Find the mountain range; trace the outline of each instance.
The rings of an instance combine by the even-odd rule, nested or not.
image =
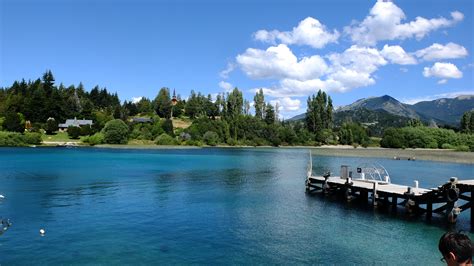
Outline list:
[[[349,119],[353,121],[370,125],[385,122],[384,124],[393,122],[395,126],[400,123],[404,123],[411,119],[419,119],[424,122],[433,124],[433,120],[438,125],[459,126],[461,117],[466,111],[474,110],[474,94],[472,95],[464,95],[453,98],[442,98],[430,101],[422,101],[412,105],[403,103],[388,95],[377,97],[372,97],[360,99],[351,104],[338,108],[334,112],[334,120],[337,125]],[[293,121],[300,120],[305,118],[305,113],[303,113],[288,120]]]

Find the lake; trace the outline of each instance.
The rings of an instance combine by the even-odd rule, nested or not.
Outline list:
[[[131,150],[92,148],[0,148],[0,193],[7,198],[0,203],[0,216],[10,218],[13,224],[0,238],[0,264],[209,264],[375,264],[441,264],[437,247],[439,238],[447,229],[440,220],[435,218],[431,224],[421,219],[405,217],[402,210],[395,216],[368,208],[359,207],[318,196],[307,196],[304,184],[308,159],[308,149],[225,149],[214,148],[194,149]],[[378,162],[388,170],[394,183],[413,185],[413,180],[419,180],[421,187],[436,187],[455,175],[461,179],[474,179],[474,165],[420,161],[400,161],[376,158],[313,156],[313,173],[320,174],[328,170],[338,175],[340,164],[357,165],[364,162]],[[456,229],[469,231],[469,211],[460,216]],[[39,236],[40,227],[46,230],[45,236]]]

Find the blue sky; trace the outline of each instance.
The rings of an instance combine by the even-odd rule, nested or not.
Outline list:
[[[39,78],[46,69],[52,69],[58,83],[77,84],[82,81],[87,90],[97,85],[118,93],[122,101],[141,96],[153,98],[161,87],[170,87],[185,97],[193,90],[214,94],[236,87],[244,91],[244,96],[251,101],[255,89],[264,88],[267,100],[280,105],[282,115],[287,118],[305,111],[306,97],[320,89],[326,90],[336,106],[348,104],[360,98],[387,94],[406,102],[470,93],[474,92],[473,25],[474,2],[470,0],[377,2],[373,1],[286,1],[282,0],[240,1],[122,1],[101,0],[95,1],[61,0],[1,0],[0,11],[0,86],[10,86],[14,80]]]

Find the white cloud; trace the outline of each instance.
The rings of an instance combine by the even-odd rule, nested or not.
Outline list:
[[[301,101],[298,99],[292,99],[289,97],[281,97],[283,98],[278,98],[270,101],[270,102],[274,107],[278,102],[279,107],[279,111],[284,111],[282,112],[290,111],[288,112],[296,111],[300,110],[301,106]]]
[[[377,49],[373,48],[362,47],[355,45],[353,45],[342,53],[334,53],[329,55],[328,57],[332,64],[331,68],[333,71],[341,68],[345,68],[359,72],[367,73],[371,73],[377,70],[379,67],[387,64],[387,62]]]
[[[408,69],[403,67],[399,69],[401,70],[400,71],[404,73],[407,73],[408,71]]]
[[[415,53],[416,56],[425,60],[431,61],[435,60],[444,59],[453,59],[467,57],[468,53],[466,48],[460,45],[451,42],[445,45],[435,43],[428,47],[417,51]]]
[[[369,15],[361,22],[355,22],[350,26],[344,27],[344,32],[349,35],[354,43],[373,46],[379,41],[384,40],[403,40],[409,38],[414,38],[421,39],[426,36],[429,32],[445,27],[449,27],[464,19],[463,13],[457,11],[451,12],[451,19],[447,19],[443,17],[428,19],[421,17],[417,17],[413,20],[406,23],[402,23],[406,18],[406,16],[402,9],[401,9],[392,2],[384,1],[379,0],[372,8]]]
[[[223,89],[227,92],[229,92],[233,89],[233,85],[231,83],[223,81],[220,81],[219,83],[219,87]]]
[[[381,54],[392,63],[396,64],[405,65],[415,64],[417,63],[416,59],[412,56],[406,53],[404,49],[400,46],[396,45],[394,46],[384,45],[383,50],[382,48]]]
[[[287,46],[283,44],[276,46],[272,46],[265,50],[250,48],[245,51],[246,52],[235,57],[237,62],[246,75],[254,79],[278,78],[291,78],[301,80],[312,78],[317,78],[326,72],[327,68],[326,62],[320,56],[316,55],[309,57],[304,57],[299,60]]]
[[[377,49],[357,46],[353,45],[340,54],[336,53],[329,55],[328,57],[331,62],[329,73],[325,81],[325,85],[328,89],[328,91],[333,91],[344,92],[355,88],[362,87],[374,84],[375,80],[372,76],[373,72],[377,71],[379,67],[387,64],[387,62]]]
[[[285,31],[281,32],[277,30],[268,31],[266,30],[259,30],[254,34],[254,38],[257,40],[270,43],[275,44],[277,40],[281,43],[290,45],[294,44],[299,45],[307,45],[316,48],[323,48],[326,44],[336,42],[340,35],[338,31],[334,30],[332,33],[328,31],[325,25],[321,24],[319,20],[311,17],[308,17],[299,23],[297,27],[294,27],[292,31]]]
[[[322,55],[315,54],[299,57],[288,45],[308,45],[315,48],[320,48],[332,42],[337,42],[340,33],[335,30],[331,32],[317,20],[309,17],[302,21],[290,31],[268,30],[257,31],[253,37],[257,40],[274,44],[265,50],[261,49],[249,48],[242,53],[236,56],[232,70],[237,67],[248,77],[252,79],[267,79],[272,80],[271,85],[263,89],[265,94],[277,98],[306,96],[314,93],[321,89],[327,92],[346,92],[350,90],[375,84],[377,80],[375,73],[382,67],[388,64],[412,65],[424,60],[440,58],[458,58],[468,53],[465,48],[453,43],[449,43],[444,46],[436,44],[413,53],[406,52],[400,45],[384,45],[381,51],[374,47],[380,40],[401,40],[409,38],[421,39],[431,32],[438,29],[451,26],[463,19],[465,15],[456,11],[451,13],[451,18],[447,19],[443,17],[428,19],[417,17],[413,20],[405,22],[406,17],[403,11],[391,2],[378,1],[372,8],[369,15],[361,22],[355,22],[350,26],[345,28],[345,32],[349,34],[355,44],[341,52]],[[453,64],[437,62],[431,67],[424,68],[423,75],[427,77],[439,77],[438,83],[443,84],[450,78],[462,78],[462,72]],[[399,68],[403,72],[407,72],[408,68]]]
[[[474,98],[474,93],[471,91],[456,91],[458,92],[453,92],[437,94],[433,95],[424,96],[412,98],[401,99],[401,102],[408,104],[414,104],[418,102],[425,101],[430,101],[441,98],[455,98],[459,96],[466,95],[470,95]]]
[[[334,53],[327,56],[331,65],[323,67],[326,69],[324,75],[317,74],[315,75],[281,75],[272,75],[265,72],[266,77],[272,76],[279,79],[279,83],[271,88],[264,88],[264,93],[274,97],[297,96],[305,96],[316,92],[320,90],[331,92],[344,92],[355,88],[362,87],[374,84],[375,80],[372,74],[381,66],[387,64],[387,62],[377,49],[364,47],[359,47],[355,45],[345,50],[343,53]],[[250,68],[243,71],[250,77],[255,77],[255,71]],[[259,77],[263,76],[261,69],[258,70]],[[265,71],[272,71],[271,67],[275,68],[274,64]],[[245,65],[247,68],[251,65]]]
[[[227,79],[229,75],[235,68],[235,64],[233,63],[228,63],[226,69],[222,70],[220,73],[220,77],[224,79]]]
[[[445,79],[452,78],[457,79],[462,77],[463,75],[461,71],[457,68],[457,66],[451,63],[443,63],[437,62],[431,67],[425,67],[423,71],[423,76],[428,77],[435,77]]]
[[[144,97],[140,96],[138,97],[132,97],[131,99],[132,103],[136,104],[137,103]]]

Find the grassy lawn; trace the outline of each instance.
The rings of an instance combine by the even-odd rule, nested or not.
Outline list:
[[[52,135],[43,134],[42,136],[42,140],[45,141],[62,142],[78,141],[79,140],[74,140],[69,138],[67,132],[57,132],[56,134]]]
[[[172,123],[173,121],[173,127],[176,128],[182,128],[184,129],[189,127],[192,123],[192,121],[188,119],[177,118],[173,118]]]
[[[129,140],[128,145],[155,145],[154,141],[148,140],[141,140],[131,139],[133,140]]]

